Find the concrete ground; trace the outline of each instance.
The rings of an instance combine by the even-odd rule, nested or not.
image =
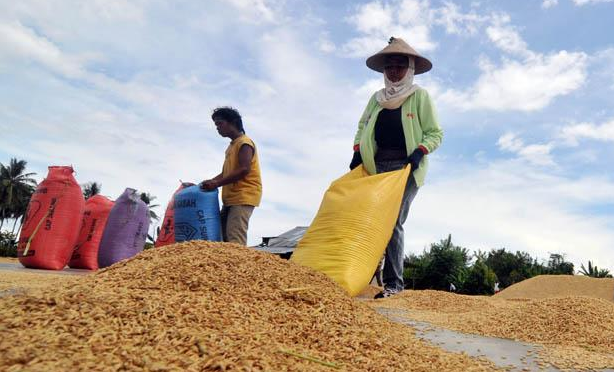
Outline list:
[[[394,322],[408,325],[416,329],[416,336],[441,348],[448,351],[466,354],[473,357],[485,357],[499,367],[512,371],[559,371],[559,369],[540,363],[535,356],[542,347],[538,345],[506,339],[468,334],[454,331],[434,326],[428,323],[408,320],[406,311],[397,309],[375,308],[376,311]],[[614,369],[600,370],[606,372],[614,372]]]
[[[23,267],[19,262],[0,262],[0,274],[1,276],[3,271],[14,272],[33,273],[45,275],[81,275],[88,274],[94,271],[87,270],[66,268],[62,270],[50,270],[32,269]]]
[[[16,294],[24,291],[32,287],[32,281],[43,281],[47,279],[51,279],[60,278],[64,276],[85,275],[93,271],[66,268],[62,270],[46,270],[25,268],[15,259],[9,259],[3,258],[0,262],[0,297]],[[45,286],[44,281],[34,286],[41,287]]]
[[[409,325],[417,330],[416,335],[420,338],[451,352],[464,353],[473,357],[485,357],[501,368],[507,368],[511,371],[558,371],[558,369],[544,365],[540,365],[534,355],[539,350],[539,346],[527,343],[504,339],[466,334],[433,326],[427,323],[409,320],[403,316],[406,312],[402,310],[381,308],[375,308],[378,312],[394,322]]]

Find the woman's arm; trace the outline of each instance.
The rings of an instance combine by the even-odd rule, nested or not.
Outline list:
[[[419,146],[423,151],[425,150],[429,153],[437,149],[441,144],[443,136],[443,131],[439,125],[439,124],[435,108],[426,89],[418,92],[421,94],[418,104],[418,114],[419,120],[423,133],[423,138]]]
[[[354,151],[359,151],[359,147],[360,141],[362,134],[363,129],[365,128],[370,118],[370,115],[373,110],[373,104],[375,100],[375,94],[370,99],[358,123],[358,128],[354,140]]]

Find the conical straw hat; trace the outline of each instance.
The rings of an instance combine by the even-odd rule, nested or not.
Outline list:
[[[415,61],[415,75],[429,71],[432,67],[432,63],[426,58],[421,55],[417,52],[402,39],[393,37],[391,37],[388,46],[387,46],[379,52],[370,57],[366,61],[366,65],[373,70],[383,73],[386,60],[386,57],[392,55],[404,55],[413,57]]]

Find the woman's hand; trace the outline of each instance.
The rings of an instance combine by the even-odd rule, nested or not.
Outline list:
[[[423,150],[420,148],[418,148],[412,152],[408,157],[406,161],[408,162],[406,163],[411,165],[411,170],[412,172],[419,168],[420,163],[425,154]]]
[[[360,152],[361,151],[355,151],[352,158],[350,165],[350,170],[352,170],[361,164],[363,163],[362,158]]]

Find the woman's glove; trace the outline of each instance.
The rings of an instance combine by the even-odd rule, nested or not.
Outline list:
[[[407,157],[406,162],[411,165],[411,170],[412,172],[419,168],[420,163],[425,154],[425,153],[420,147],[415,150]]]
[[[350,165],[350,170],[352,170],[361,164],[362,164],[362,158],[360,152],[361,151],[355,151],[352,158]]]

